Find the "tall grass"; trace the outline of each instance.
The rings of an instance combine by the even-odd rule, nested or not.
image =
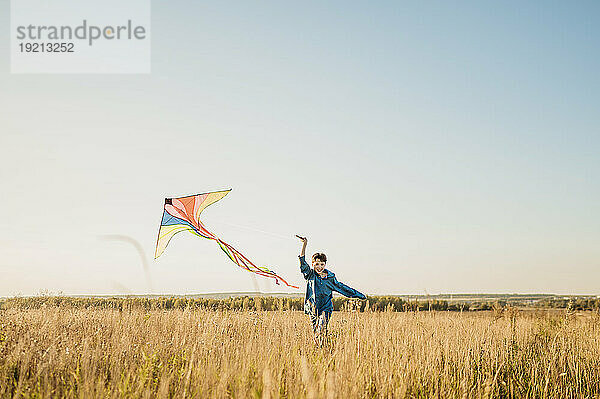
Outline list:
[[[138,398],[171,397],[216,398],[230,397],[249,398],[307,397],[311,398],[432,397],[472,398],[495,397],[533,397],[548,398],[597,397],[600,393],[600,339],[599,320],[596,313],[575,314],[566,312],[542,313],[507,311],[471,313],[443,312],[335,312],[330,323],[330,341],[323,347],[315,346],[308,319],[299,311],[246,311],[193,309],[151,310],[135,309],[127,310],[48,306],[35,309],[6,308],[0,311],[0,397],[119,397]]]

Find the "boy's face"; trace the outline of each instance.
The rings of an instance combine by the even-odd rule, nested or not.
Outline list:
[[[313,259],[312,263],[314,270],[318,273],[322,273],[325,268],[326,262],[316,259]]]

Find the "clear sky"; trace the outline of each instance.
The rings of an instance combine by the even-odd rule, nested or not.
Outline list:
[[[0,228],[0,296],[37,294],[42,290],[72,294],[149,293],[136,248],[127,242],[102,240],[104,234],[126,235],[138,241],[152,260],[164,198],[232,187],[231,194],[205,211],[204,224],[258,263],[272,268],[293,283],[302,283],[297,257],[300,246],[294,233],[309,237],[309,252],[324,251],[338,279],[368,294],[388,293],[507,292],[600,293],[600,31],[598,2],[346,2],[152,2],[152,73],[148,75],[10,75],[8,0],[0,1]],[[212,242],[182,233],[174,238],[161,258],[150,262],[153,292],[176,294],[256,290],[250,274],[235,267]],[[266,293],[286,291],[259,277],[258,288]]]

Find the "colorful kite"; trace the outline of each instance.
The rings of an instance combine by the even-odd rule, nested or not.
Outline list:
[[[155,255],[155,259],[159,257],[164,251],[169,242],[174,235],[183,231],[188,231],[198,236],[208,239],[216,241],[220,247],[234,263],[246,270],[266,277],[273,278],[278,285],[281,282],[290,287],[295,288],[299,288],[289,284],[281,277],[274,272],[264,267],[257,266],[237,250],[207,230],[200,220],[200,215],[205,208],[226,196],[232,190],[226,190],[175,198],[166,198],[165,201],[163,215],[159,231]]]

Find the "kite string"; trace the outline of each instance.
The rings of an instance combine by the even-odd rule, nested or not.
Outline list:
[[[218,220],[212,219],[217,222],[234,227],[235,227],[251,231],[253,231],[261,233],[282,239],[286,239],[286,240],[290,238],[290,236],[284,235],[277,233],[262,230],[247,226],[237,224],[223,221],[224,220]]]

